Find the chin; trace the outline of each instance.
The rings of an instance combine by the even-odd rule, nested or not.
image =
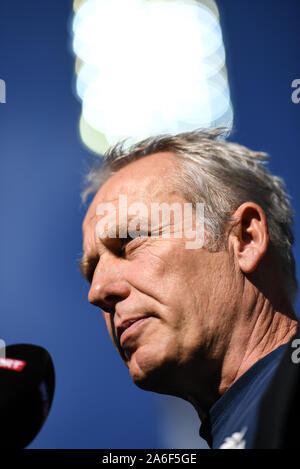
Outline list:
[[[161,353],[156,353],[153,349],[149,351],[149,347],[142,347],[133,353],[127,363],[132,380],[138,387],[144,390],[165,394],[170,394],[170,381],[172,365],[172,361]]]

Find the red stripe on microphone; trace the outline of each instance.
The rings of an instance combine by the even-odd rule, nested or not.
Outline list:
[[[18,372],[22,371],[26,364],[26,362],[25,361],[7,358],[0,358],[0,368],[10,369],[11,370],[18,371]]]

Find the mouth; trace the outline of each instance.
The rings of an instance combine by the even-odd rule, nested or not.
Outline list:
[[[136,332],[138,332],[138,329],[152,316],[145,316],[143,317],[130,319],[123,322],[116,328],[118,340],[119,343],[123,350],[126,341]]]

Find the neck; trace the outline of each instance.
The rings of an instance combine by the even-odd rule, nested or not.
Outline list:
[[[271,307],[268,303],[263,306],[261,313],[251,323],[247,332],[237,329],[232,336],[232,342],[230,347],[224,358],[222,377],[219,387],[220,396],[251,367],[262,358],[270,353],[281,345],[289,341],[296,332],[298,323],[295,317],[288,316],[278,311],[273,311]]]
[[[217,367],[213,365],[210,372],[205,378],[201,377],[201,382],[206,384],[199,394],[199,389],[185,395],[185,399],[189,401],[195,408],[200,418],[203,419],[209,409],[227,390],[236,381],[259,360],[270,353],[281,345],[289,341],[294,335],[298,326],[298,322],[291,306],[286,302],[282,302],[280,310],[274,308],[269,300],[262,296],[258,295],[256,290],[255,301],[255,306],[248,304],[242,313],[240,308],[231,327],[232,331],[228,337],[223,338],[226,345],[226,350],[219,362]],[[242,299],[241,303],[246,306]]]

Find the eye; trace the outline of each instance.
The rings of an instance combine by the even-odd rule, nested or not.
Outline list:
[[[127,234],[126,238],[124,238],[120,239],[121,243],[121,251],[124,252],[126,248],[127,245],[132,241],[136,239],[136,238],[133,237],[128,234]]]
[[[79,269],[81,273],[81,274],[91,285],[93,278],[94,272],[96,268],[100,258],[98,256],[97,258],[82,259],[79,263]]]
[[[134,245],[140,241],[148,237],[148,233],[140,232],[138,232],[132,235],[128,234],[127,234],[126,238],[124,238],[120,239],[121,243],[121,252],[124,254],[128,245],[132,243]]]
[[[88,282],[91,284],[93,280],[94,273],[98,264],[99,260],[100,259],[96,259],[92,261],[89,268],[88,277]]]

